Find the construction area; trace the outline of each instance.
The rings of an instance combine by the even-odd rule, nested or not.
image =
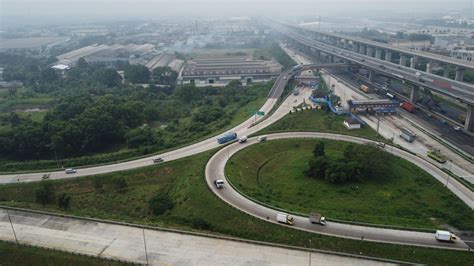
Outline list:
[[[187,62],[184,66],[178,78],[178,84],[194,84],[197,86],[224,86],[233,80],[239,80],[243,85],[247,85],[251,83],[266,81],[277,78],[282,70],[282,66],[277,62],[273,60],[269,61],[259,60],[255,60],[248,58],[218,58],[214,59],[197,59]]]

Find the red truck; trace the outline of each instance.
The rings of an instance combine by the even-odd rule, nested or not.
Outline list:
[[[415,110],[415,106],[410,102],[404,102],[400,104],[400,107],[411,113],[413,113]]]

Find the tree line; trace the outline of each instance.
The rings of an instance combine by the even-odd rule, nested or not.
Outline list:
[[[373,145],[358,145],[350,144],[346,146],[343,152],[343,156],[339,158],[331,158],[325,154],[325,142],[321,141],[315,145],[313,152],[313,157],[309,162],[308,167],[305,171],[305,175],[309,177],[325,180],[332,183],[338,183],[355,182],[373,179],[380,178],[389,173],[391,164],[390,155],[382,150]]]

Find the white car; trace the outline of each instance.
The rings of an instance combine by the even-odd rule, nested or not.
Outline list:
[[[247,141],[248,137],[247,136],[243,136],[239,138],[238,142],[241,143],[245,143]]]
[[[262,142],[267,140],[267,136],[259,136],[257,139],[258,142]]]
[[[69,168],[65,170],[65,173],[68,174],[72,174],[77,173],[77,170],[76,170],[72,168]]]
[[[453,129],[457,131],[460,131],[462,129],[458,126],[454,126]]]
[[[215,186],[216,186],[218,189],[223,188],[224,184],[224,180],[218,179],[214,181]]]

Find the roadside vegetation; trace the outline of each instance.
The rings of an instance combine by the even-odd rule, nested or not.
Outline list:
[[[48,95],[56,99],[56,103],[47,111],[30,114],[12,112],[0,114],[0,171],[6,172],[11,171],[69,167],[102,163],[127,159],[178,147],[217,133],[239,123],[260,107],[272,85],[272,82],[255,84],[244,88],[238,81],[231,82],[228,86],[221,88],[197,88],[193,86],[175,86],[177,73],[166,67],[154,69],[151,74],[145,66],[125,66],[126,83],[116,71],[98,66],[90,66],[83,60],[79,60],[78,67],[70,70],[64,79],[51,69],[46,70],[48,79],[44,81],[43,72],[25,80],[25,90],[31,90],[33,95]],[[6,75],[20,76],[29,69],[11,69],[19,73]],[[152,83],[146,86],[130,85],[129,81],[135,83]],[[15,102],[17,95],[9,95]]]
[[[214,151],[205,153],[149,167],[116,173],[64,180],[18,184],[0,186],[0,204],[75,215],[100,218],[165,227],[197,231],[298,246],[309,247],[310,239],[312,248],[337,251],[437,265],[470,265],[472,261],[472,254],[468,252],[414,247],[358,241],[313,234],[269,223],[248,215],[224,203],[211,192],[205,183],[204,170],[206,163]],[[44,186],[52,186],[47,194],[52,195],[44,205],[37,196]],[[64,194],[71,198],[66,209],[58,200]]]
[[[76,255],[34,247],[22,246],[17,246],[16,244],[4,242],[0,242],[0,251],[1,265],[4,266],[34,265],[65,266],[72,266],[105,265],[109,266],[120,265],[128,265],[130,264],[115,262],[99,258]]]
[[[311,139],[297,139],[293,140],[277,140],[249,147],[233,156],[226,169],[227,176],[242,193],[257,200],[282,209],[305,214],[312,212],[319,212],[329,218],[358,222],[419,228],[444,228],[451,226],[463,230],[474,230],[474,212],[440,183],[427,173],[409,162],[379,150],[375,147],[348,143],[349,142]]]
[[[284,69],[289,69],[293,67],[297,64],[286,52],[282,50],[278,43],[272,39],[268,39],[262,44],[260,48],[255,51],[253,56],[255,59],[266,60],[271,60],[273,57],[277,61],[282,65]]]

